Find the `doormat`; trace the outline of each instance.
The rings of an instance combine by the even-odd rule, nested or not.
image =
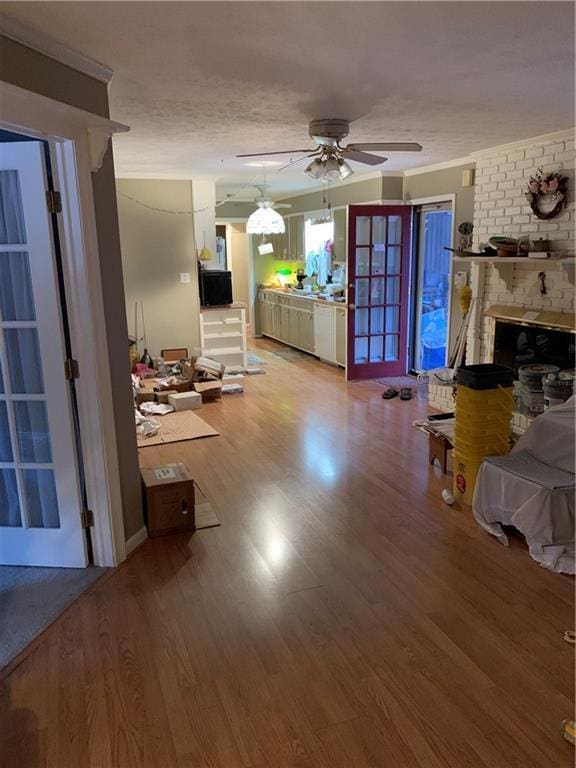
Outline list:
[[[295,349],[285,348],[287,349],[272,350],[268,350],[269,354],[273,355],[287,361],[302,358],[306,353]]]
[[[161,425],[159,431],[150,437],[137,437],[137,443],[139,448],[154,446],[164,444],[190,440],[206,437],[215,436],[219,434],[216,430],[191,411],[181,411],[179,412],[174,412],[158,418]]]
[[[0,566],[0,573],[0,649],[0,670],[4,667],[45,629],[74,601],[108,569],[92,566],[82,569],[72,568],[13,566]]]
[[[405,387],[412,389],[414,395],[419,398],[426,399],[428,398],[428,380],[418,381],[417,377],[403,376],[398,377],[385,377],[374,379],[375,382],[387,388],[394,388],[399,390],[400,388]]]
[[[254,353],[248,351],[247,356],[247,366],[255,366],[266,365],[267,363],[265,360]]]
[[[195,487],[196,491],[195,496],[195,518],[196,530],[200,530],[210,528],[217,527],[221,525],[215,514],[214,510],[210,502],[195,482]]]

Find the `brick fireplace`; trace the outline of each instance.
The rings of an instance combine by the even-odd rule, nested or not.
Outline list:
[[[566,315],[561,323],[548,319],[547,327],[565,329],[566,318],[573,318],[575,306],[574,269],[576,210],[575,158],[574,134],[569,131],[477,153],[474,213],[474,250],[479,250],[494,235],[550,239],[554,259],[516,259],[470,262],[470,284],[475,298],[467,338],[466,363],[493,362],[497,318],[491,310],[495,307],[508,307],[510,315],[516,307],[519,323],[538,313]],[[568,177],[568,204],[557,217],[551,220],[541,220],[533,215],[524,196],[528,178],[540,166],[546,172],[559,170]],[[430,384],[430,405],[444,410],[451,408],[452,396],[450,388]],[[542,283],[537,276],[544,271],[546,292],[542,294]]]

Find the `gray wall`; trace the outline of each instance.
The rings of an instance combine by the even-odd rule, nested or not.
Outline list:
[[[447,194],[455,194],[455,223],[456,227],[464,221],[473,222],[474,206],[474,187],[462,187],[461,183],[463,170],[475,168],[475,163],[468,163],[460,166],[422,173],[405,177],[403,186],[405,202],[416,199]]]
[[[113,153],[109,148],[100,172],[92,175],[104,304],[106,315],[106,332],[114,401],[114,409],[125,535],[127,539],[142,527],[143,519],[139,472],[128,361],[127,331],[124,307],[124,290],[122,274],[114,180]],[[108,117],[108,98],[106,85],[52,59],[4,37],[0,37],[0,77],[5,81],[64,103],[104,116]]]
[[[191,354],[199,352],[199,301],[193,218],[189,216],[156,211],[135,202],[137,200],[150,207],[184,211],[192,209],[191,182],[184,180],[148,180],[118,179],[117,186],[122,259],[126,289],[126,311],[130,332],[134,331],[134,303],[143,301],[148,351],[153,355],[159,355],[162,348],[182,346],[188,348]],[[191,283],[180,283],[180,273],[190,273]],[[139,318],[139,336],[142,329]]]

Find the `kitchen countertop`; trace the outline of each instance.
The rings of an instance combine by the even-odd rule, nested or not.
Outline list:
[[[287,297],[291,297],[295,298],[308,300],[346,309],[348,308],[347,302],[329,300],[323,297],[297,290],[286,290],[279,288],[267,288],[261,287],[259,290]]]

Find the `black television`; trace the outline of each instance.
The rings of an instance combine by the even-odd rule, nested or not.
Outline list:
[[[233,302],[231,272],[222,270],[200,269],[199,276],[199,282],[200,300],[201,306],[224,306],[229,305]]]

